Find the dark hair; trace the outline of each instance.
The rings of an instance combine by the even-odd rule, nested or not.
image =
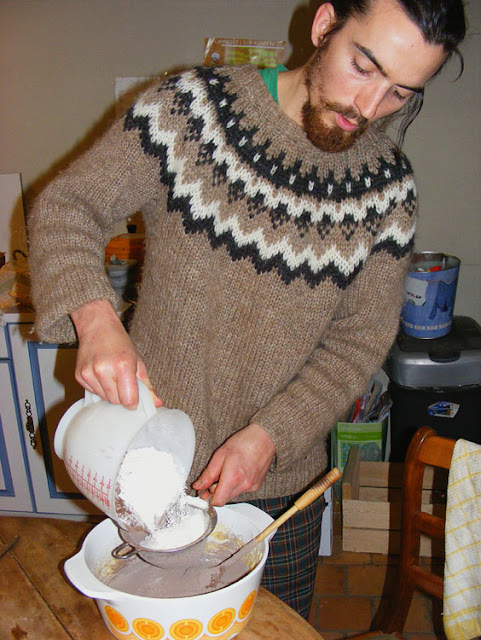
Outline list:
[[[437,72],[438,74],[454,53],[458,57],[460,64],[460,72],[458,77],[462,74],[464,67],[463,57],[457,47],[463,40],[466,33],[466,21],[463,0],[396,0],[409,17],[420,29],[427,43],[435,45],[442,45],[447,54],[446,60]],[[329,0],[335,9],[337,20],[329,35],[340,30],[349,17],[356,16],[360,17],[368,13],[373,0]],[[423,93],[414,95],[403,110],[397,115],[403,118],[399,127],[398,146],[401,147],[405,136],[406,130],[420,112],[423,102]]]
[[[462,0],[396,0],[411,19],[420,29],[428,43],[442,45],[448,54],[454,52],[465,37],[466,27],[464,8]],[[368,12],[373,0],[330,0],[335,10],[337,19],[342,25],[350,17],[354,15],[361,16]]]

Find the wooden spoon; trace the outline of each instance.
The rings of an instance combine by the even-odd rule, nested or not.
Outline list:
[[[186,570],[185,576],[187,577],[191,571],[198,573],[200,571],[205,584],[211,587],[217,583],[228,568],[242,559],[263,540],[295,514],[311,504],[314,500],[320,496],[342,476],[338,468],[334,468],[320,479],[297,499],[291,507],[252,539],[227,558],[218,562],[218,563],[205,568],[191,567]]]

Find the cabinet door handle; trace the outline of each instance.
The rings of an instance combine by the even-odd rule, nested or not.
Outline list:
[[[25,408],[26,420],[25,427],[29,435],[30,443],[31,446],[34,450],[36,447],[35,430],[34,423],[32,415],[31,406],[30,402],[26,398],[25,404]]]

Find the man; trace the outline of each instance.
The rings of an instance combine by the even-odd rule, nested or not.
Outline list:
[[[191,480],[196,491],[210,491],[213,505],[249,499],[275,516],[292,504],[293,497],[327,469],[326,437],[381,365],[396,335],[405,275],[413,242],[416,208],[415,187],[409,163],[392,142],[371,125],[418,101],[427,82],[437,73],[465,35],[462,0],[339,0],[320,5],[312,26],[312,39],[317,51],[303,68],[263,77],[251,66],[192,70],[150,88],[86,156],[75,163],[46,189],[30,217],[31,267],[39,337],[53,342],[79,341],[76,378],[87,389],[113,402],[135,407],[137,400],[136,377],[149,384],[157,403],[182,409],[192,417],[198,437]],[[278,530],[265,574],[266,586],[307,617],[315,578],[322,508],[318,502]],[[103,253],[114,223],[139,210],[144,214],[147,242],[142,287],[129,336],[115,313],[116,297],[103,270]]]

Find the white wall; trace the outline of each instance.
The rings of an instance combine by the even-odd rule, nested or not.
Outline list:
[[[315,0],[288,0],[1,0],[0,5],[0,173],[21,173],[27,201],[39,191],[49,176],[91,139],[113,114],[115,77],[156,75],[164,71],[201,62],[204,37],[211,36],[288,40],[288,57],[298,63],[309,50],[304,43]],[[405,148],[416,170],[420,192],[420,223],[416,248],[456,254],[462,262],[455,313],[470,315],[481,322],[481,212],[480,174],[481,162],[481,73],[481,0],[468,0],[467,9],[471,32],[463,48],[466,68],[463,77],[455,83],[456,65],[452,66],[428,88],[423,112],[408,132]]]
[[[420,218],[417,235],[416,248],[421,251],[428,250],[440,251],[457,256],[462,259],[456,299],[455,314],[472,316],[481,324],[481,0],[471,0],[467,6],[469,29],[468,36],[462,47],[465,69],[460,79],[456,81],[459,67],[454,60],[427,88],[425,102],[421,114],[408,131],[405,149],[413,164],[419,188]]]

